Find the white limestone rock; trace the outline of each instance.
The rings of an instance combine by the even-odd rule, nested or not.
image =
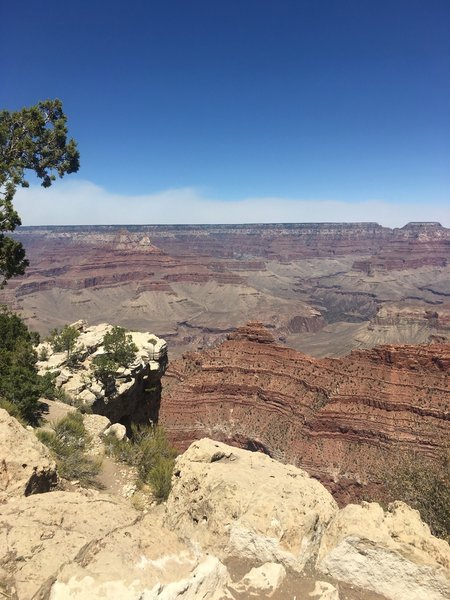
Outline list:
[[[316,581],[315,587],[313,591],[309,593],[309,597],[313,600],[340,600],[338,591],[331,583],[327,582],[320,581]]]
[[[72,398],[85,404],[92,405],[98,400],[110,400],[107,394],[115,398],[132,393],[134,387],[137,380],[149,374],[154,378],[163,374],[167,364],[167,345],[165,340],[147,332],[129,332],[138,349],[133,363],[127,367],[119,367],[115,375],[116,379],[115,385],[107,392],[101,383],[95,380],[93,376],[93,359],[104,354],[103,342],[105,334],[112,330],[112,325],[105,323],[90,327],[82,320],[71,325],[81,333],[76,341],[75,351],[79,354],[79,361],[75,368],[67,368],[67,356],[65,352],[54,353],[47,341],[38,346],[37,351],[45,349],[48,355],[48,359],[38,363],[39,371],[42,375],[49,371],[57,374],[56,385]]]
[[[106,436],[112,435],[113,436],[118,440],[120,441],[124,439],[126,439],[126,427],[123,425],[119,423],[115,423],[103,431],[103,435]]]
[[[112,522],[110,532],[102,537],[98,542],[94,541],[78,559],[63,566],[57,574],[56,581],[52,583],[49,596],[50,600],[66,600],[71,597],[80,600],[172,600],[196,600],[201,598],[205,600],[222,600],[228,597],[226,588],[229,582],[229,576],[226,567],[214,556],[203,557],[177,539],[176,535],[164,528],[153,515],[145,515],[141,520],[124,527],[116,527]]]
[[[193,443],[185,453],[177,458],[172,481],[173,487],[168,500],[165,523],[186,540],[195,539],[203,548],[211,551],[219,557],[238,556],[265,562],[281,563],[300,573],[308,561],[316,557],[322,533],[328,523],[338,510],[337,504],[325,488],[303,471],[290,465],[283,465],[260,453],[253,453],[207,439]]]
[[[393,600],[448,600],[450,596],[450,547],[447,543],[432,536],[427,525],[421,521],[419,513],[400,501],[390,505],[386,513],[377,503],[350,504],[338,512],[323,535],[316,565],[318,570],[338,580],[375,592]]]
[[[14,497],[20,497],[50,491],[57,481],[56,465],[50,454],[49,450],[37,439],[33,431],[28,431],[15,419],[8,414],[6,410],[0,408],[0,504]]]
[[[286,576],[286,570],[281,564],[273,563],[266,563],[263,565],[252,569],[236,584],[232,585],[232,589],[239,593],[249,593],[253,595],[264,593],[264,597],[270,597],[280,587]]]
[[[91,544],[91,549],[113,530],[131,525],[135,522],[138,515],[125,501],[103,494],[91,491],[85,493],[53,491],[54,492],[15,499],[2,506],[0,513],[0,565],[8,565],[12,557],[9,585],[16,590],[17,596],[12,594],[7,597],[25,599],[39,597],[38,592],[41,587],[45,587],[47,581],[52,579],[63,565],[75,561],[82,551]]]

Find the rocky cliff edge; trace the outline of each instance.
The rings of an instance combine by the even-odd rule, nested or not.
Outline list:
[[[205,600],[261,598],[301,598],[344,600],[445,600],[450,596],[450,548],[447,543],[433,537],[416,512],[402,503],[393,503],[386,512],[377,504],[350,505],[340,510],[327,490],[305,472],[290,465],[283,465],[264,455],[234,448],[203,438],[195,443],[177,459],[173,475],[173,489],[166,505],[139,512],[123,499],[92,490],[41,493],[43,488],[33,488],[28,495],[23,486],[16,486],[0,510],[0,583],[3,596],[16,600],[99,600],[106,597],[111,600]],[[23,428],[0,410],[0,439],[17,436],[23,440],[14,447],[10,443],[0,445],[0,460],[12,474],[16,464],[37,464],[48,459],[47,451],[35,443],[34,433]],[[232,568],[237,561],[246,567],[240,575]]]

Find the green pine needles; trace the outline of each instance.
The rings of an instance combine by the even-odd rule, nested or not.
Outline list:
[[[3,233],[13,231],[21,224],[21,220],[13,205],[13,200],[17,187],[28,187],[29,183],[25,177],[27,171],[32,171],[42,182],[42,187],[49,187],[56,178],[79,170],[79,155],[75,141],[67,138],[67,118],[62,109],[61,100],[54,100],[46,100],[28,108],[13,112],[6,110],[0,111],[0,287],[11,277],[23,274],[28,264],[22,244]]]

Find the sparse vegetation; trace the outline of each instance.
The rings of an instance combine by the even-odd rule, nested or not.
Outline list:
[[[119,460],[136,467],[137,472],[138,486],[148,485],[152,490],[154,497],[160,502],[168,498],[171,487],[171,479],[176,451],[171,445],[163,428],[159,426],[152,426],[142,427],[132,426],[132,439],[128,441],[119,441],[113,436],[109,436],[106,443],[108,451]]]
[[[384,503],[396,500],[402,500],[420,512],[421,517],[429,526],[433,534],[450,542],[450,449],[446,448],[441,454],[437,460],[432,460],[414,452],[403,453],[396,463],[388,465],[385,470],[384,479],[386,491],[386,497],[374,499]]]
[[[54,454],[60,476],[69,480],[76,480],[84,487],[98,487],[98,482],[96,478],[100,470],[101,461],[90,458],[86,453],[89,443],[89,438],[84,425],[81,413],[77,411],[73,411],[52,425],[53,431],[41,430],[35,432],[40,441],[46,445]]]

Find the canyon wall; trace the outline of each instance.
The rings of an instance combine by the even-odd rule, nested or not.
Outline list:
[[[300,466],[322,481],[342,503],[362,497],[374,491],[391,459],[396,459],[402,452],[415,451],[430,458],[437,457],[448,442],[450,430],[450,344],[434,344],[423,346],[383,346],[368,350],[358,350],[340,359],[317,359],[275,343],[270,333],[257,322],[240,328],[218,347],[201,352],[187,354],[171,364],[165,378],[159,421],[165,426],[176,445],[183,450],[194,440],[207,436],[252,450],[260,450],[279,460]]]
[[[12,280],[0,294],[0,300],[20,311],[30,326],[45,334],[53,327],[84,318],[94,324],[107,321],[135,330],[151,329],[170,342],[172,356],[193,348],[207,348],[256,315],[273,333],[277,340],[317,356],[345,354],[356,347],[370,347],[382,343],[420,343],[450,339],[450,231],[436,223],[411,223],[400,229],[389,229],[373,223],[317,224],[295,224],[49,227],[20,228],[16,236],[26,247],[31,264],[25,276]]]

